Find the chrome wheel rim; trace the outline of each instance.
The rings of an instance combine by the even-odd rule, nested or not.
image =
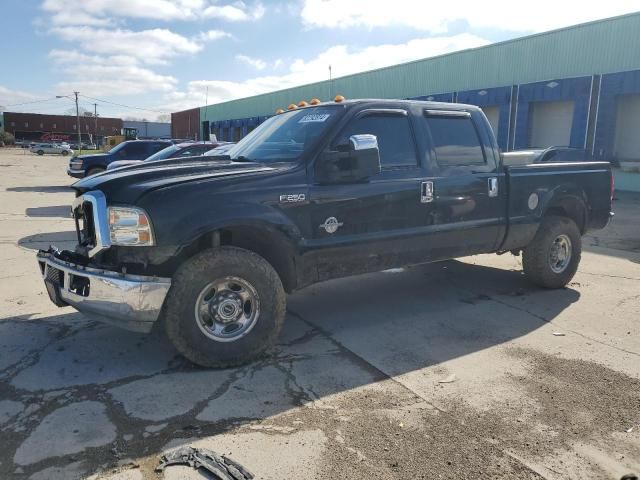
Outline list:
[[[244,279],[237,277],[225,277],[212,282],[204,287],[198,296],[195,307],[195,318],[199,328],[207,337],[220,342],[230,342],[238,340],[248,334],[258,321],[260,311],[259,296],[254,287]]]
[[[570,238],[566,235],[561,233],[554,241],[549,252],[549,266],[554,273],[562,273],[568,266],[571,260],[572,254],[572,244]]]

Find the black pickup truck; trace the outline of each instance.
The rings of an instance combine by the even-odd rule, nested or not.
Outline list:
[[[533,283],[549,288],[566,286],[577,270],[581,255],[581,237],[586,231],[605,227],[610,219],[613,186],[610,165],[605,162],[546,163],[505,167],[490,126],[481,110],[475,106],[399,100],[356,100],[325,103],[291,110],[271,117],[232,148],[225,157],[165,160],[162,167],[144,164],[91,176],[72,185],[77,194],[73,207],[79,243],[75,251],[39,251],[38,260],[50,298],[59,306],[69,305],[132,330],[147,331],[160,324],[179,351],[192,361],[203,366],[229,366],[247,362],[262,353],[277,338],[285,316],[286,293],[323,280],[392,268],[488,252],[521,254],[524,271]]]

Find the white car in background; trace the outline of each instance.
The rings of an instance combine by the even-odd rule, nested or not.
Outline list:
[[[71,155],[74,153],[70,146],[67,144],[40,143],[39,143],[30,147],[30,151],[39,155],[50,154],[59,154],[64,156]]]

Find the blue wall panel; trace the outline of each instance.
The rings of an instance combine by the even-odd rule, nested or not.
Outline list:
[[[490,107],[492,106],[499,107],[499,117],[497,137],[497,141],[500,148],[506,152],[509,132],[509,115],[511,99],[511,86],[505,87],[500,87],[477,90],[465,91],[457,93],[457,101],[460,103],[470,104],[482,107]]]
[[[615,128],[617,112],[617,97],[621,95],[636,94],[640,94],[640,70],[608,74],[602,76],[597,114],[594,147],[594,155],[598,158],[610,160],[613,154],[615,134]]]
[[[584,148],[585,144],[592,76],[575,78],[563,79],[520,85],[517,106],[515,140],[515,149],[527,148],[528,144],[530,109],[531,104],[535,102],[574,101],[575,104],[570,139],[570,147]]]

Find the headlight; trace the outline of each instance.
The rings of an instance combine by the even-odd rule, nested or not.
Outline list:
[[[134,207],[109,207],[108,212],[110,237],[111,243],[115,245],[138,246],[151,246],[155,244],[152,229],[148,215],[141,209]]]

